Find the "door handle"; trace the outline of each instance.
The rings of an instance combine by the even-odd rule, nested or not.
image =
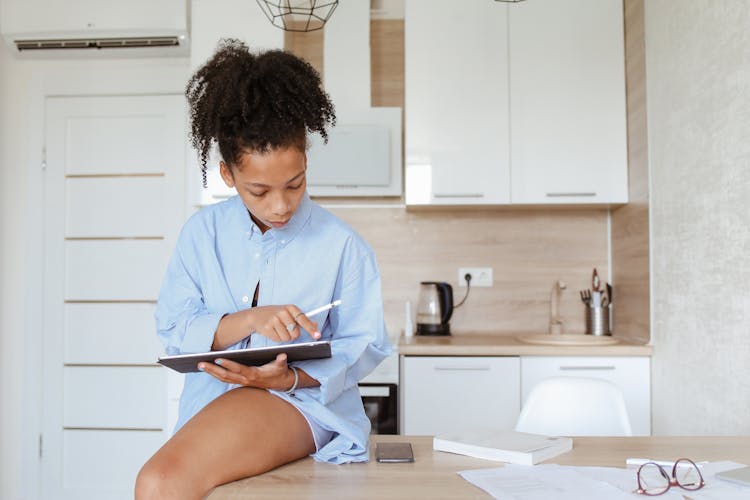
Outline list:
[[[592,197],[596,196],[596,192],[546,192],[546,197],[554,198],[555,197]]]
[[[600,371],[615,370],[617,367],[609,365],[610,366],[560,366],[558,370],[565,371]]]
[[[433,198],[483,198],[485,194],[481,193],[458,193],[454,194],[442,193],[433,193]]]
[[[468,367],[462,367],[454,366],[456,367],[446,366],[437,366],[433,368],[437,371],[490,371],[490,366]]]

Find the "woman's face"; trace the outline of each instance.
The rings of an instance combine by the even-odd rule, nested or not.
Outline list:
[[[306,189],[306,154],[294,146],[284,149],[271,150],[265,153],[247,152],[242,154],[238,163],[231,167],[222,161],[220,165],[220,173],[227,186],[235,188],[256,223],[263,232],[272,227],[276,228],[283,227],[291,218],[298,208]]]

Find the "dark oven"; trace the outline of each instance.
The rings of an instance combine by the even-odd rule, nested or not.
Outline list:
[[[397,421],[398,412],[397,409],[397,384],[359,383],[359,389],[365,411],[371,423],[371,434],[398,434]]]

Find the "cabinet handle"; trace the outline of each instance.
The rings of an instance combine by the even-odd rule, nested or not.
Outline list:
[[[490,371],[490,366],[470,367],[459,367],[441,366],[437,366],[433,368],[438,371]]]
[[[433,193],[433,198],[483,198],[485,193],[463,193],[453,194]]]
[[[609,365],[611,366],[561,366],[558,368],[562,371],[582,370],[585,371],[600,371],[615,370],[617,367]]]
[[[554,198],[557,197],[592,197],[596,196],[597,192],[547,192],[546,197]]]

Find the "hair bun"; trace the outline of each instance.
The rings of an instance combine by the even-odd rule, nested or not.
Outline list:
[[[206,162],[213,143],[217,143],[224,161],[231,165],[237,163],[241,154],[248,150],[263,152],[273,149],[291,147],[305,148],[307,132],[317,132],[327,141],[327,126],[335,124],[335,111],[329,97],[324,90],[319,73],[308,63],[291,53],[278,50],[264,51],[254,54],[244,42],[236,39],[223,39],[210,59],[194,73],[186,87],[186,96],[190,107],[191,143],[199,152],[205,187]]]

